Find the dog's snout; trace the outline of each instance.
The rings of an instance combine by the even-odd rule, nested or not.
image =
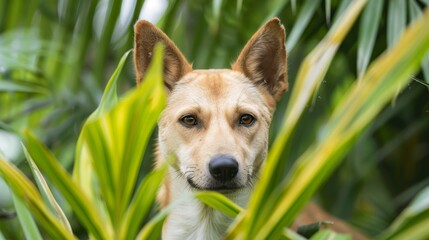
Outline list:
[[[209,171],[213,178],[214,178],[219,181],[223,182],[231,180],[237,175],[239,169],[239,165],[237,161],[232,157],[223,155],[219,156],[214,156],[209,163]]]

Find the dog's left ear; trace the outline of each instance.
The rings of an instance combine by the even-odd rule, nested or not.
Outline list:
[[[256,32],[243,49],[235,63],[233,64],[232,69],[241,72],[258,86],[264,86],[277,102],[288,88],[286,51],[285,44],[285,31],[283,26],[278,18],[273,18],[267,22]]]

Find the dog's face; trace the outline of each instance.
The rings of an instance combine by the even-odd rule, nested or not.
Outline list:
[[[271,119],[271,111],[264,97],[257,89],[252,82],[241,73],[230,70],[204,70],[188,73],[179,81],[170,95],[167,106],[159,122],[159,129],[160,151],[165,154],[172,153],[178,158],[180,171],[187,179],[188,183],[194,188],[216,190],[241,188],[250,183],[255,170],[259,167],[266,154],[269,124]]]
[[[244,48],[231,70],[193,70],[184,57],[164,33],[148,22],[140,21],[135,25],[135,61],[138,82],[142,77],[150,61],[154,44],[160,41],[166,46],[164,61],[164,80],[168,95],[168,103],[159,121],[159,149],[161,158],[165,160],[171,153],[177,160],[177,170],[180,176],[187,180],[190,187],[203,190],[233,191],[250,185],[267,155],[269,126],[276,103],[288,87],[286,71],[286,53],[284,45],[285,32],[278,19],[273,19],[265,24],[252,38]]]

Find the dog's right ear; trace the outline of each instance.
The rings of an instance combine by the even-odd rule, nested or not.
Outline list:
[[[192,71],[192,67],[180,51],[170,39],[158,28],[149,22],[144,20],[139,20],[134,27],[135,34],[134,45],[134,59],[137,83],[141,82],[148,67],[151,61],[154,47],[157,42],[162,42],[165,48],[164,55],[164,83],[169,92],[170,92],[177,81],[188,72]]]

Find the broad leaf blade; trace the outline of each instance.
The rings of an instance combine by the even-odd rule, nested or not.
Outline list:
[[[0,176],[6,181],[10,188],[13,192],[15,196],[25,203],[36,219],[47,234],[49,236],[53,239],[74,239],[74,237],[64,226],[60,224],[57,220],[51,213],[48,208],[44,205],[43,201],[36,188],[26,176],[21,172],[13,165],[11,164],[0,155]]]
[[[195,197],[207,205],[228,215],[232,217],[236,217],[239,213],[243,211],[244,210],[229,199],[223,195],[219,193],[215,192],[198,192],[194,194]]]
[[[78,139],[76,150],[76,156],[74,165],[73,178],[82,188],[82,189],[92,200],[96,194],[93,191],[92,183],[93,173],[93,167],[88,158],[88,151],[87,146],[83,145],[82,135],[83,131],[82,131]],[[116,69],[113,74],[109,80],[107,85],[104,91],[100,104],[96,110],[92,113],[89,119],[95,118],[106,112],[117,104],[118,99],[117,94],[117,82],[122,71],[129,54],[132,50],[128,50],[122,57]],[[86,122],[85,124],[83,128],[85,128]]]
[[[39,170],[31,157],[28,152],[28,151],[24,145],[22,145],[27,161],[29,164],[33,175],[36,181],[36,183],[47,206],[49,206],[51,210],[65,227],[72,233],[72,230],[70,224],[67,219],[66,216],[63,211],[59,205],[56,201],[50,189],[43,176]]]
[[[95,206],[73,181],[66,171],[62,167],[51,152],[36,139],[33,135],[26,131],[25,136],[27,143],[26,145],[29,153],[32,158],[39,167],[62,194],[66,199],[80,221],[87,230],[98,239],[108,239],[112,234],[112,227],[108,219],[99,212],[99,208]]]
[[[164,165],[154,170],[147,176],[145,178],[136,191],[134,198],[130,204],[129,208],[128,208],[123,222],[121,225],[120,239],[135,239],[139,227],[140,227],[143,220],[148,214],[152,207],[153,203],[166,174],[168,169],[168,165]]]
[[[156,125],[159,116],[165,104],[165,97],[164,86],[162,80],[162,52],[163,50],[161,45],[156,45],[154,52],[154,56],[141,86],[127,94],[119,103],[108,112],[88,121],[82,131],[81,147],[85,151],[83,157],[88,159],[87,161],[92,164],[97,177],[98,185],[106,204],[112,223],[116,225],[121,223],[133,192],[140,167],[142,157],[153,130]]]

